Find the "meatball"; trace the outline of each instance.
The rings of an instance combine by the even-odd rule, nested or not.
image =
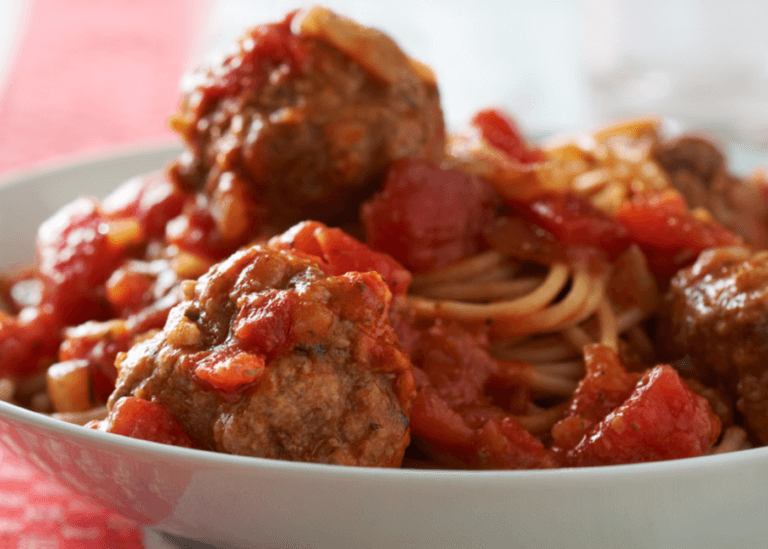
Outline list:
[[[683,374],[695,377],[707,385],[723,389],[736,403],[748,426],[763,444],[768,444],[768,318],[768,252],[753,254],[742,248],[720,248],[703,252],[693,266],[680,271],[673,279],[666,299],[666,314],[660,330],[660,335],[670,356],[679,358],[677,365]]]
[[[728,172],[725,159],[721,151],[711,142],[700,137],[689,135],[661,144],[655,152],[655,156],[669,176],[672,184],[685,198],[689,208],[706,208],[718,223],[740,235],[747,243],[759,248],[768,247],[768,212],[761,188],[749,179],[743,180],[732,175]]]
[[[180,107],[170,122],[186,144],[186,152],[168,169],[173,180],[185,190],[206,192],[223,234],[248,233],[258,222],[278,231],[308,217],[336,226],[357,218],[357,205],[379,188],[390,161],[403,157],[419,157],[438,162],[444,151],[445,133],[437,86],[431,69],[407,57],[387,36],[340,17],[321,7],[289,15],[283,22],[255,27],[239,40],[236,50],[215,65],[202,68],[187,78]]]
[[[415,392],[411,362],[397,340],[388,318],[391,295],[381,277],[373,272],[326,276],[315,262],[290,252],[251,246],[214,267],[197,282],[183,283],[184,301],[173,309],[163,331],[135,346],[117,361],[119,377],[108,406],[112,408],[122,397],[133,396],[164,406],[199,446],[221,452],[287,460],[362,466],[399,466],[409,439],[408,417]]]

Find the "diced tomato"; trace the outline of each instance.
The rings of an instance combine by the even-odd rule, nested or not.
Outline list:
[[[374,250],[338,229],[333,228],[314,232],[316,238],[323,252],[325,260],[332,266],[334,275],[339,275],[351,272],[364,272],[375,271],[381,275],[393,294],[406,294],[412,278],[410,273],[391,256]]]
[[[42,224],[37,234],[37,251],[39,271],[51,280],[52,286],[49,301],[66,326],[78,324],[87,320],[107,318],[111,313],[104,297],[104,282],[125,258],[125,251],[122,245],[109,241],[109,219],[104,215],[95,199],[81,198],[66,206]]]
[[[423,272],[446,265],[481,250],[485,245],[482,235],[484,229],[493,219],[499,198],[490,186],[479,177],[455,170],[445,170],[419,159],[401,159],[391,164],[381,191],[361,207],[361,219],[366,231],[366,241],[372,248],[388,253],[413,272]]]
[[[542,443],[510,417],[506,417],[499,419],[492,419],[486,422],[476,434],[476,454],[480,468],[489,469],[517,469],[552,468],[556,466],[555,462],[552,456]]]
[[[410,273],[392,257],[384,253],[375,251],[340,229],[327,227],[321,223],[313,221],[307,221],[298,224],[281,235],[270,240],[269,246],[278,249],[289,249],[295,252],[300,252],[317,260],[327,275],[340,275],[350,272],[366,272],[375,271],[383,278],[394,295],[405,295],[412,278]]]
[[[102,203],[102,207],[105,214],[112,219],[117,219],[130,217],[138,219],[147,238],[153,239],[162,237],[164,233],[167,222],[180,214],[183,206],[187,202],[193,200],[192,196],[185,194],[171,183],[163,173],[153,173],[128,180],[105,198]]]
[[[431,385],[446,402],[453,408],[470,405],[488,404],[484,394],[485,387],[492,375],[499,369],[487,349],[487,342],[482,334],[475,335],[456,323],[440,323],[422,331],[411,357],[414,365],[420,368],[427,376]]]
[[[157,280],[158,274],[150,271],[148,263],[135,261],[130,261],[113,272],[105,285],[106,297],[115,312],[122,316],[126,316],[132,313],[137,313],[149,305],[154,301],[153,291]],[[169,265],[165,263],[168,275],[173,273]]]
[[[48,290],[48,285],[37,269],[30,267],[8,274],[0,272],[0,309],[11,314],[17,314],[26,307],[36,308],[42,305],[45,295]]]
[[[167,244],[176,246],[180,249],[214,260],[221,260],[234,252],[237,246],[231,246],[223,241],[217,228],[215,219],[205,206],[195,204],[187,206],[181,214],[169,221],[165,228],[165,240]]]
[[[234,393],[245,389],[257,383],[265,372],[266,360],[264,356],[240,350],[233,347],[226,348],[221,352],[214,352],[209,354],[203,360],[195,361],[196,365],[193,373],[201,380],[222,393]]]
[[[593,344],[584,348],[584,356],[586,373],[580,382],[572,397],[566,417],[551,428],[555,447],[568,449],[578,444],[591,428],[608,414],[628,399],[640,378],[639,374],[627,372],[618,355],[610,348],[601,344]]]
[[[53,361],[59,346],[61,325],[51,306],[44,306],[39,308],[28,307],[22,310],[19,315],[15,316],[10,315],[0,310],[0,378],[8,377],[19,378],[30,377],[43,371],[45,367]]]
[[[91,321],[76,327],[65,330],[64,338],[59,351],[59,361],[66,361],[80,359],[87,361],[91,375],[92,386],[94,390],[96,399],[102,402],[106,402],[113,389],[117,376],[115,361],[118,353],[127,351],[131,342],[131,335],[124,322],[120,321],[98,322]]]
[[[548,265],[567,260],[567,254],[563,246],[556,240],[552,234],[535,224],[518,217],[500,216],[485,230],[485,237],[490,247],[502,254],[520,260],[536,262]]]
[[[623,204],[617,213],[617,220],[628,229],[630,239],[638,244],[648,260],[650,269],[664,285],[680,269],[692,264],[704,249],[715,247],[741,245],[742,241],[738,236],[714,222],[699,219],[689,212],[682,196],[673,191],[654,196],[646,201],[636,201]]]
[[[50,305],[41,306],[49,285],[35,269],[26,269],[7,277],[0,275],[0,377],[21,378],[35,375],[53,361],[60,341],[60,322]]]
[[[271,290],[246,296],[245,301],[234,322],[233,331],[242,342],[271,358],[287,347],[293,340],[292,328],[295,294],[285,291]]]
[[[325,273],[330,274],[333,269],[324,259],[324,252],[316,233],[328,230],[328,227],[322,223],[315,221],[304,221],[293,226],[282,234],[272,238],[269,242],[269,246],[276,249],[290,250],[313,257],[322,261],[322,266]]]
[[[434,389],[427,385],[419,389],[411,411],[410,425],[413,433],[420,438],[438,447],[447,452],[468,452],[472,445],[474,431],[467,426],[461,415],[450,408]]]
[[[120,398],[114,405],[107,418],[98,424],[91,424],[90,427],[129,437],[172,445],[193,448],[197,447],[178,421],[166,407],[156,402],[152,402],[131,396]]]
[[[645,374],[628,400],[610,413],[583,438],[580,443],[566,454],[566,465],[583,466],[646,462],[699,456],[704,454],[718,438],[721,427],[720,421],[710,408],[706,400],[693,392],[670,365],[659,365]]]
[[[508,411],[490,400],[489,387],[498,391],[501,387],[493,381],[502,375],[500,366],[489,354],[480,335],[474,335],[455,324],[438,324],[422,332],[421,337],[412,346],[412,357],[417,385],[417,395],[411,414],[411,429],[414,436],[427,443],[427,450],[431,457],[446,465],[487,469],[546,468],[555,466],[552,455],[534,436],[517,423]],[[511,395],[500,392],[502,402],[512,400]],[[513,387],[512,396],[517,398],[520,387]]]
[[[197,87],[201,93],[198,109],[197,118],[205,113],[213,102],[223,97],[238,96],[244,89],[257,90],[270,68],[283,65],[287,70],[295,71],[302,70],[308,52],[300,37],[291,32],[290,28],[295,12],[291,12],[281,23],[262,25],[251,30],[245,40],[249,43],[242,45],[238,53],[226,59],[224,69],[208,75],[202,86]]]
[[[584,347],[585,374],[574,393],[569,410],[572,414],[587,418],[595,422],[604,418],[608,413],[621,404],[630,396],[640,378],[640,374],[627,372],[618,354],[609,347],[601,344],[593,344]]]
[[[614,259],[622,252],[628,248],[632,241],[629,231],[619,222],[609,217],[586,201],[571,193],[544,194],[526,203],[517,202],[509,205],[525,219],[551,233],[558,242],[567,249],[590,248],[604,251],[610,259]]]
[[[486,406],[485,410],[471,409],[473,427],[469,425],[464,411],[458,412],[452,409],[431,386],[422,382],[411,410],[411,428],[414,435],[427,445],[426,449],[432,458],[446,465],[465,468],[486,469],[550,468],[555,466],[554,460],[543,444],[511,418],[497,408]],[[416,373],[423,377],[417,368]]]
[[[483,137],[489,144],[502,151],[512,158],[523,164],[535,163],[546,161],[546,155],[540,150],[529,146],[518,129],[514,121],[504,112],[494,109],[479,111],[472,120],[472,125],[479,129]]]

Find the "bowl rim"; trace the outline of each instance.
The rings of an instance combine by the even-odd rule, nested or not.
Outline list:
[[[12,168],[6,171],[0,172],[0,192],[8,188],[22,185],[34,180],[51,177],[65,171],[89,169],[95,165],[112,164],[116,162],[133,159],[137,160],[147,157],[177,154],[183,151],[182,145],[171,138],[152,138],[129,143],[88,149],[73,153],[59,155]]]

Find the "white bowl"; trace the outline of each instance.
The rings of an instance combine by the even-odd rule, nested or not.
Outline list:
[[[621,466],[543,471],[476,472],[366,469],[294,463],[226,455],[161,445],[82,428],[0,402],[0,443],[34,467],[70,489],[157,530],[225,547],[261,547],[298,548],[316,547],[385,548],[606,547],[743,548],[768,546],[768,448],[678,461]],[[130,176],[160,167],[177,152],[175,146],[112,156],[24,176],[0,186],[0,270],[31,261],[34,230],[56,207],[81,194],[103,195]]]

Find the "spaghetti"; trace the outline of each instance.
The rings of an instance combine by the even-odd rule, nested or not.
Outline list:
[[[553,449],[557,448],[579,414],[578,393],[589,390],[590,371],[600,367],[593,358],[585,357],[584,350],[599,344],[605,360],[613,361],[622,389],[615,406],[631,394],[640,374],[625,374],[623,362],[639,370],[650,367],[656,352],[643,324],[656,311],[660,298],[657,277],[651,270],[643,247],[633,243],[611,254],[597,242],[612,228],[588,208],[576,205],[585,218],[603,226],[603,234],[582,223],[580,230],[596,235],[590,243],[577,233],[560,232],[555,241],[566,246],[575,245],[576,253],[563,253],[537,228],[517,232],[524,240],[509,247],[507,243],[415,275],[407,303],[418,322],[436,325],[455,324],[487,333],[491,376],[475,382],[478,393],[471,405],[455,399],[458,389],[432,370],[428,350],[417,366],[426,368],[430,382],[421,391],[437,391],[440,396],[429,396],[428,418],[416,417],[412,425],[416,436],[429,442],[419,446],[432,459],[443,464],[478,466],[477,457],[491,452],[481,440],[483,429],[502,418],[511,419],[546,446],[552,445],[553,427],[559,425]],[[609,218],[617,214],[625,201],[646,200],[670,191],[669,182],[651,156],[652,147],[658,142],[657,123],[649,119],[615,126],[596,133],[592,138],[545,148],[549,161],[530,166],[511,158],[480,131],[455,137],[449,142],[449,166],[483,175],[509,205],[531,203],[531,187],[543,192],[572,193],[589,201]],[[429,433],[431,426],[459,422],[474,430],[475,440],[462,449]],[[532,398],[523,406],[502,389],[512,385],[530,391]],[[518,444],[534,454],[542,449],[520,434],[506,439],[507,446]],[[482,467],[510,466],[502,457],[482,459]],[[584,427],[597,421],[580,418],[577,439],[587,434]],[[581,459],[570,455],[577,450],[563,447],[566,463],[575,464]],[[555,225],[572,215],[566,206],[563,215],[554,214]],[[455,426],[450,439],[468,436]],[[532,459],[538,468],[550,466],[547,460]],[[595,246],[599,253],[577,251],[584,246]],[[452,411],[439,411],[438,398]],[[486,419],[485,427],[478,427],[478,414]],[[545,202],[545,210],[562,202]],[[503,227],[520,227],[519,223],[505,223]],[[491,247],[500,241],[491,238]]]

